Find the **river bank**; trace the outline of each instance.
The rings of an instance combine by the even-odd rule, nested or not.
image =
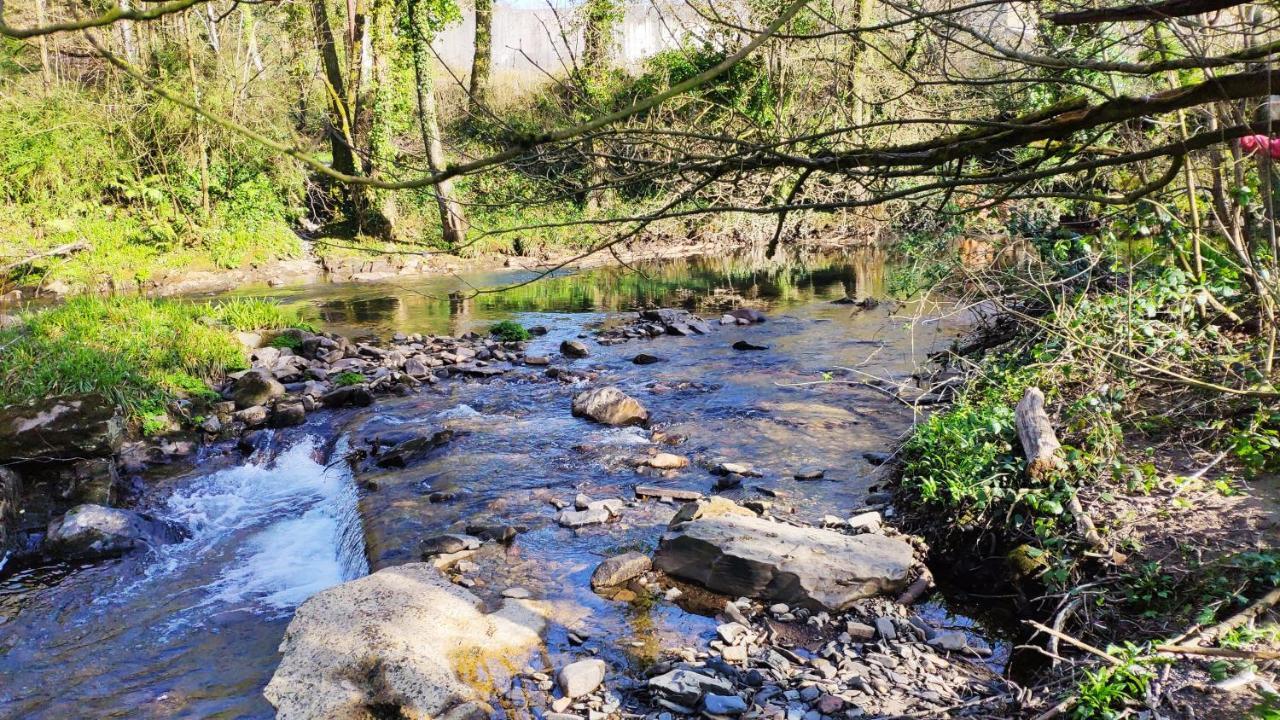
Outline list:
[[[588,253],[588,248],[552,244],[535,247],[522,254],[481,250],[466,255],[404,245],[386,246],[339,238],[322,238],[303,242],[299,257],[280,258],[236,268],[191,269],[183,267],[162,270],[123,283],[113,278],[120,273],[104,272],[111,277],[94,283],[74,285],[59,280],[6,286],[0,281],[0,311],[39,299],[54,299],[76,294],[136,293],[150,298],[224,293],[248,287],[279,287],[326,283],[373,283],[440,275],[472,274],[503,270],[545,271],[582,269],[719,254],[741,256],[745,233],[755,232],[754,228],[730,226],[726,230],[707,225],[685,234],[654,231],[599,252]],[[784,252],[806,254],[847,250],[875,245],[877,239],[870,233],[854,234],[809,228],[798,230]],[[757,253],[763,253],[763,243],[757,241]]]

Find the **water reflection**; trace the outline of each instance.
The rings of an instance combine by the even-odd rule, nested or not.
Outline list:
[[[635,263],[628,267],[608,267],[558,271],[540,280],[538,272],[522,270],[414,278],[371,284],[313,285],[294,289],[250,288],[237,294],[248,296],[270,296],[286,303],[309,305],[322,325],[339,332],[388,334],[400,331],[457,335],[519,313],[541,312],[560,313],[613,312],[645,307],[682,305],[714,315],[719,306],[745,300],[757,305],[796,304],[818,299],[876,296],[883,291],[883,252],[873,247],[762,264],[751,255],[709,256]]]

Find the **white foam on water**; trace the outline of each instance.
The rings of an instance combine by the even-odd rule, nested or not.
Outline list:
[[[652,444],[643,428],[632,426],[626,428],[592,431],[587,433],[584,437],[589,443],[604,445],[647,445]]]
[[[183,543],[159,548],[142,581],[156,582],[197,565],[209,568],[210,578],[188,610],[245,610],[266,614],[288,613],[316,592],[368,573],[353,479],[344,462],[327,468],[321,463],[316,440],[308,435],[268,462],[256,456],[247,464],[193,479],[187,486],[174,493],[154,514],[184,524],[193,536]],[[199,622],[208,612],[187,612],[183,620]],[[334,450],[333,457],[341,457],[346,453],[345,440]]]
[[[436,418],[441,420],[472,419],[481,417],[484,415],[467,404],[460,404],[454,407],[441,411],[436,414]]]

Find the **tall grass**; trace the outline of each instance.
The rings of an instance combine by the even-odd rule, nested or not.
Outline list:
[[[102,393],[122,406],[131,419],[139,422],[164,413],[169,402],[178,398],[213,398],[211,383],[224,374],[246,367],[245,353],[232,331],[274,329],[304,324],[295,311],[265,301],[244,299],[212,304],[196,304],[173,300],[156,300],[127,296],[108,297],[79,296],[57,307],[25,314],[20,325],[0,332],[0,405],[65,393]]]

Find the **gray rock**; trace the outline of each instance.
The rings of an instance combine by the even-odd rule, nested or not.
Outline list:
[[[897,635],[897,630],[892,618],[885,616],[880,616],[875,621],[875,625],[877,632],[881,638],[890,641],[896,639]]]
[[[556,521],[562,526],[569,528],[577,528],[595,524],[601,524],[610,520],[611,516],[608,510],[602,507],[595,507],[585,510],[562,510],[556,517]]]
[[[346,407],[350,406],[361,407],[366,407],[374,403],[374,398],[368,386],[363,383],[338,387],[324,394],[321,399],[323,405],[330,408]]]
[[[680,520],[690,514],[681,509],[653,559],[656,567],[674,576],[693,581],[721,594],[746,597],[832,611],[846,610],[857,599],[905,589],[915,554],[907,542],[878,535],[850,536],[822,528],[801,528],[749,515],[726,513]]]
[[[565,666],[557,673],[557,683],[565,696],[571,699],[591,693],[599,687],[603,681],[606,669],[605,661],[598,659],[584,659]]]
[[[570,358],[584,358],[590,356],[590,351],[586,345],[582,342],[577,340],[564,340],[560,346],[560,351],[563,356]]]
[[[765,322],[767,318],[764,314],[757,310],[750,308],[738,308],[728,312],[727,314],[740,320],[746,320],[752,323],[758,323]]]
[[[634,489],[635,495],[639,498],[646,498],[667,499],[683,501],[694,501],[702,499],[703,495],[697,491],[685,489],[638,485]]]
[[[266,407],[258,405],[237,411],[233,414],[233,418],[242,422],[248,427],[257,427],[262,425],[266,422],[268,415],[268,411]]]
[[[51,554],[68,559],[95,559],[119,556],[134,550],[179,542],[184,538],[184,532],[177,526],[140,513],[97,505],[85,504],[74,507],[65,514],[49,523],[44,549]]]
[[[649,413],[642,404],[615,387],[607,386],[581,392],[575,395],[572,401],[572,412],[574,416],[586,417],[603,424],[618,426],[645,424],[649,419]]]
[[[846,625],[846,631],[854,642],[866,642],[874,639],[876,631],[874,627],[861,622],[849,621]]]
[[[306,411],[303,402],[299,400],[292,401],[281,401],[276,403],[271,419],[271,426],[277,428],[289,427],[299,425],[305,422]]]
[[[608,558],[597,566],[591,577],[591,586],[595,588],[610,587],[623,584],[641,575],[649,570],[652,564],[649,557],[639,552],[629,552],[624,554]]]
[[[281,720],[353,719],[370,717],[370,708],[378,707],[402,717],[459,720],[490,717],[493,713],[486,694],[463,678],[482,677],[499,687],[506,687],[513,667],[521,667],[525,656],[539,647],[545,620],[528,601],[506,600],[496,612],[486,613],[481,599],[445,579],[436,569],[422,562],[391,567],[324,591],[307,600],[296,612],[279,647],[283,658],[263,693]]]
[[[285,388],[271,373],[262,368],[255,368],[246,372],[234,383],[231,393],[231,399],[236,403],[236,407],[242,409],[265,404],[271,400],[285,394]]]
[[[956,631],[940,632],[927,642],[931,645],[947,651],[958,652],[962,652],[968,648],[968,641],[964,633]]]
[[[116,405],[100,394],[55,396],[17,405],[0,408],[0,462],[12,460],[64,460],[113,455],[120,449],[124,436],[123,416]]]
[[[736,694],[725,695],[710,693],[703,698],[703,706],[706,711],[714,715],[738,715],[744,713],[748,708],[746,701]]]
[[[703,694],[708,692],[723,695],[733,695],[733,687],[731,683],[720,678],[701,674],[687,669],[676,669],[652,678],[648,682],[649,688],[671,701],[689,707],[696,707]]]
[[[461,551],[478,549],[481,543],[477,538],[467,535],[447,534],[426,538],[420,544],[420,551],[423,558],[439,555],[456,553]]]

